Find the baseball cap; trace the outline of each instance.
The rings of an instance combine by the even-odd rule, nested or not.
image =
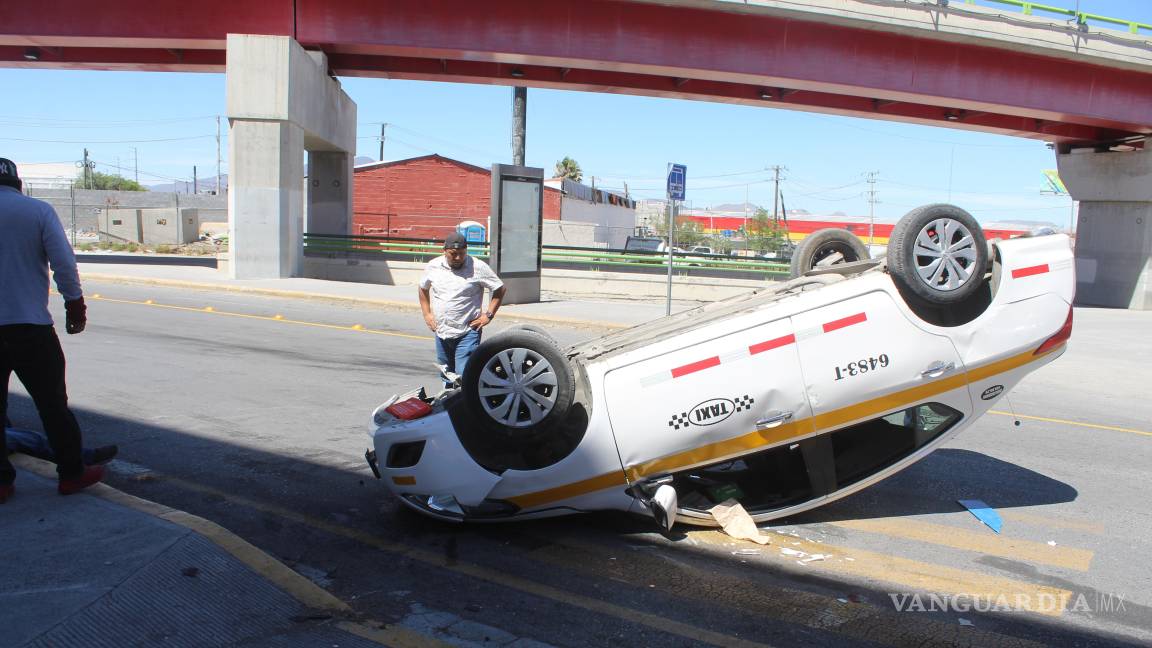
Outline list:
[[[0,158],[0,177],[5,177],[18,178],[17,168],[14,162],[6,158]]]
[[[452,232],[445,238],[444,245],[444,249],[466,249],[468,246],[467,242],[464,236],[458,232]]]
[[[8,159],[4,158],[0,158],[0,185],[12,187],[19,189],[21,188],[21,184],[15,163]]]

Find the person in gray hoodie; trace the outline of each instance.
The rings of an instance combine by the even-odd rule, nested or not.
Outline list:
[[[16,165],[8,159],[0,158],[0,379],[5,387],[0,398],[0,418],[6,417],[9,378],[15,373],[35,403],[57,464],[58,492],[63,495],[75,493],[101,480],[105,473],[102,465],[85,465],[82,454],[82,434],[76,418],[68,407],[65,377],[65,359],[48,307],[50,265],[57,289],[64,299],[67,333],[76,334],[85,330],[86,310],[74,255],[55,210],[45,202],[24,196]],[[9,460],[4,434],[0,436],[0,505],[14,494],[15,471]]]

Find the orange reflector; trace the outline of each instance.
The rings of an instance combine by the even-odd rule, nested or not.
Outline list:
[[[412,486],[416,485],[416,480],[414,476],[393,476],[392,481],[397,485],[403,485]]]
[[[1048,339],[1039,347],[1035,350],[1034,355],[1041,355],[1062,344],[1069,340],[1072,332],[1073,318],[1073,310],[1070,305],[1067,318],[1064,324],[1053,336]]]

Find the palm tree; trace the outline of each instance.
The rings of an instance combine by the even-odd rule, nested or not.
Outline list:
[[[555,177],[562,178],[566,178],[578,182],[582,180],[582,171],[578,163],[571,158],[566,156],[555,164]]]

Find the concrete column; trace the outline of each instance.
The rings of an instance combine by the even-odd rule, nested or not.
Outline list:
[[[1091,150],[1077,150],[1057,156],[1059,173],[1071,196],[1079,202],[1075,252],[1077,283],[1076,304],[1143,310],[1152,309],[1152,196],[1152,149],[1138,151],[1120,152],[1095,152]]]
[[[297,276],[302,265],[301,243],[303,203],[303,131],[298,125],[281,121],[231,120],[229,166],[230,172],[229,215],[231,270],[233,278],[274,278]]]
[[[235,278],[273,278],[299,276],[303,273],[303,237],[306,207],[315,212],[308,218],[309,231],[330,234],[350,233],[352,161],[355,150],[356,106],[329,74],[324,53],[307,51],[289,37],[229,34],[227,41],[227,107],[230,132],[229,143],[230,177],[229,214],[231,260],[229,273]],[[316,173],[317,186],[309,188],[306,206],[304,187],[304,155],[307,150]]]
[[[313,151],[308,153],[307,212],[307,223],[306,232],[318,234],[335,234],[344,235],[350,233],[352,225],[352,199],[350,179],[352,176],[353,156],[343,152],[319,152]]]

